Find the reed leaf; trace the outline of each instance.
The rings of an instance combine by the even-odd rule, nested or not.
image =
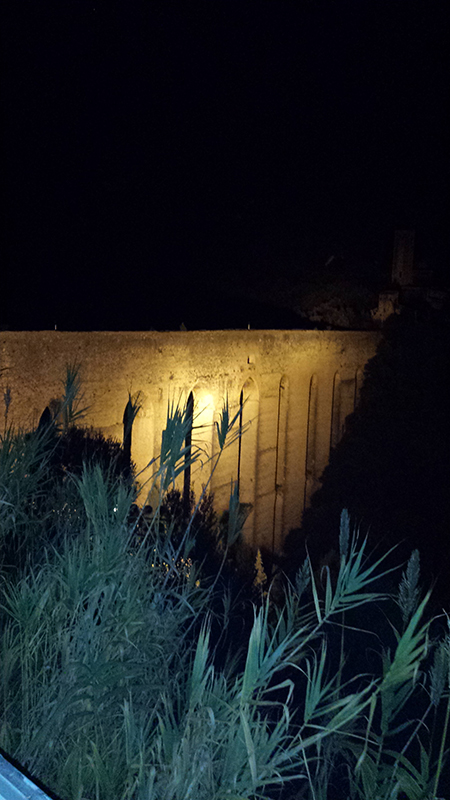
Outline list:
[[[416,610],[419,602],[420,594],[419,582],[420,572],[420,557],[419,552],[416,548],[412,553],[408,561],[406,572],[403,573],[398,592],[398,603],[401,610],[404,627],[407,625],[411,617]]]
[[[46,492],[48,433],[5,439],[0,450],[0,522],[3,536],[26,540],[37,532],[41,546],[31,549],[19,570],[0,573],[0,745],[67,800],[293,800],[295,779],[297,796],[330,800],[347,761],[351,774],[339,796],[373,800],[436,797],[445,777],[446,735],[450,717],[448,637],[436,642],[433,663],[428,673],[422,668],[427,654],[429,623],[424,619],[427,597],[414,609],[418,576],[417,559],[406,569],[402,603],[409,617],[401,636],[392,626],[383,640],[385,659],[373,657],[373,673],[355,675],[350,646],[366,648],[365,634],[355,625],[346,634],[347,611],[387,597],[376,590],[376,581],[386,573],[384,557],[369,560],[366,540],[351,539],[349,514],[341,515],[340,568],[336,578],[326,570],[324,593],[317,585],[312,561],[308,558],[281,600],[272,586],[260,609],[253,608],[253,623],[243,630],[239,643],[232,627],[236,613],[225,589],[222,610],[198,565],[188,575],[181,560],[195,535],[190,521],[175,545],[171,521],[161,530],[157,511],[147,530],[145,546],[131,547],[132,535],[127,519],[134,492],[98,469],[86,466],[77,482],[69,483],[78,490],[85,511],[74,516],[55,539],[46,538],[47,522],[39,517],[39,493]],[[184,444],[189,421],[182,407],[171,404],[153,479],[161,502],[168,485],[201,454]],[[238,546],[242,510],[236,486],[232,487],[225,553],[231,544]],[[240,415],[231,415],[227,402],[216,427],[220,452],[242,432],[233,429]],[[431,689],[429,702],[419,721],[410,709],[423,684]],[[429,710],[440,715],[435,739],[424,723]],[[346,632],[336,649],[332,628],[338,622]],[[230,644],[225,658],[219,649],[227,634]],[[238,610],[247,615],[248,604]]]

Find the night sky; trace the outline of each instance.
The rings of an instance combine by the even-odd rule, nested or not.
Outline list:
[[[416,228],[417,258],[425,261],[445,283],[448,273],[448,156],[444,120],[448,111],[446,49],[448,34],[445,2],[344,0],[304,2],[216,0],[205,2],[133,2],[129,0],[63,0],[59,2],[10,0],[2,8],[2,68],[4,223],[0,327],[15,329],[177,329],[183,321],[187,327],[260,327],[263,308],[252,306],[249,295],[260,286],[270,304],[272,285],[317,281],[334,269],[341,275],[375,285],[387,278],[394,228]],[[291,327],[289,312],[271,324]]]

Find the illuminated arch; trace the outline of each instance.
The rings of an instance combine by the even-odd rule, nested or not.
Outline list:
[[[253,510],[255,503],[257,468],[258,435],[259,413],[259,392],[256,383],[252,378],[248,378],[242,387],[239,397],[239,414],[238,423],[239,433],[237,463],[237,478],[239,490],[240,502],[247,505]],[[245,527],[246,535],[251,538],[254,525],[254,515],[250,514]]]
[[[196,383],[193,389],[189,394],[186,403],[186,413],[190,425],[185,441],[186,452],[185,457],[185,466],[183,482],[183,495],[186,512],[188,508],[189,498],[191,490],[201,491],[201,485],[195,485],[195,478],[199,478],[201,473],[202,484],[206,483],[210,474],[213,437],[214,403],[213,397],[207,386],[201,383]],[[191,467],[189,463],[193,451],[200,451],[199,461]]]
[[[306,507],[314,490],[315,490],[317,477],[316,473],[317,469],[316,465],[317,453],[317,428],[318,406],[318,379],[315,373],[311,378],[310,382],[308,404],[307,431],[307,436],[305,466],[304,507]]]
[[[149,463],[154,456],[155,444],[155,411],[152,403],[142,391],[140,394],[140,408],[133,424],[133,433],[131,447],[131,451],[132,459],[138,472],[144,469]]]
[[[336,447],[341,437],[341,427],[342,423],[341,416],[341,377],[339,372],[336,372],[334,376],[333,385],[332,406],[330,440],[330,450]]]
[[[184,472],[183,473],[183,507],[185,516],[188,516],[190,512],[191,474],[191,466],[190,461],[192,454],[192,436],[194,413],[194,396],[192,390],[188,396],[186,404],[186,416],[187,428],[185,440]]]
[[[274,495],[272,533],[272,552],[274,552],[276,547],[276,543],[280,541],[283,530],[284,495],[285,491],[286,473],[287,435],[288,410],[289,398],[289,383],[287,375],[283,375],[279,383],[278,394],[277,422],[275,464]]]

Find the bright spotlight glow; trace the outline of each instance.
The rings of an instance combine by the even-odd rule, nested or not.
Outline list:
[[[199,412],[200,414],[213,407],[213,398],[211,394],[205,394],[200,397],[198,402]]]

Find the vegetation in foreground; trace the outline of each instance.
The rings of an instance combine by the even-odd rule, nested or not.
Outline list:
[[[237,613],[225,569],[231,549],[239,546],[243,520],[236,489],[232,490],[227,520],[210,532],[220,563],[213,575],[195,557],[195,508],[181,533],[164,510],[164,499],[187,464],[199,459],[195,447],[186,453],[187,415],[176,407],[168,415],[159,456],[147,487],[159,499],[150,520],[129,519],[135,496],[134,486],[92,460],[79,474],[56,481],[47,427],[25,436],[4,432],[0,454],[0,523],[2,550],[0,597],[0,747],[65,800],[301,800],[331,800],[337,796],[354,800],[428,800],[442,796],[450,706],[450,633],[446,619],[430,621],[426,617],[427,594],[420,596],[418,552],[413,553],[394,597],[379,590],[379,582],[386,574],[383,556],[375,560],[367,551],[367,543],[352,532],[346,512],[341,516],[339,569],[318,576],[307,558],[292,583],[285,581],[280,601],[266,585],[260,559],[253,595],[247,602],[250,624]],[[234,437],[232,420],[226,406],[217,427],[218,456]],[[366,670],[358,655],[370,652]]]

